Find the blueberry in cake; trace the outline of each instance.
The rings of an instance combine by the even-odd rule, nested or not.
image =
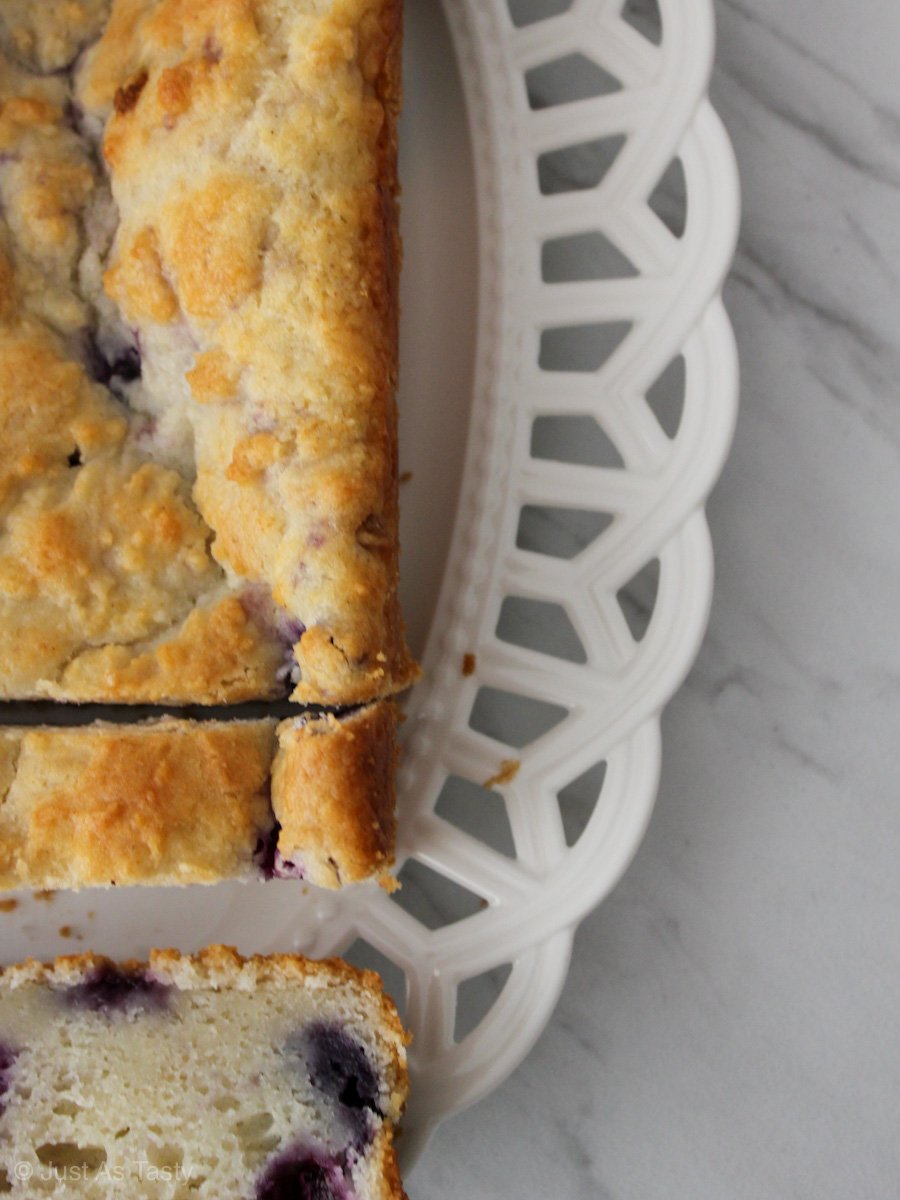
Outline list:
[[[153,951],[148,964],[118,964],[90,955],[61,958],[49,967],[30,962],[0,973],[0,1190],[21,1198],[58,1194],[103,1198],[122,1195],[233,1200],[403,1200],[392,1137],[406,1099],[406,1036],[376,977],[335,961],[311,962],[292,955],[244,960],[226,947],[213,947],[191,958],[172,951]]]
[[[283,697],[336,709],[368,705],[352,739],[353,716],[308,724],[301,718],[273,735],[234,728],[235,747],[254,741],[248,772],[270,755],[267,779],[243,784],[241,819],[226,830],[208,786],[189,821],[190,795],[163,804],[172,787],[153,777],[153,834],[142,840],[143,802],[96,805],[78,828],[116,837],[134,823],[135,862],[98,865],[107,851],[99,841],[66,869],[70,885],[147,878],[213,879],[243,872],[257,800],[268,786],[280,827],[272,870],[331,885],[383,874],[390,860],[393,707],[384,701],[415,678],[398,609],[396,382],[397,304],[396,126],[402,0],[0,0],[0,533],[0,700],[224,706]],[[94,753],[124,757],[136,738],[150,738],[164,761],[214,735],[165,723],[148,732],[101,728],[89,734],[5,732],[0,782],[19,801],[0,832],[0,874],[21,884],[50,887],[60,868],[39,844],[38,825],[54,820],[50,795],[74,813],[83,801],[70,789]],[[25,771],[44,795],[15,781]]]

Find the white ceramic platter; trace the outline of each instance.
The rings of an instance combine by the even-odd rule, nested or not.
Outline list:
[[[340,953],[381,970],[413,1030],[412,1097],[401,1146],[408,1167],[437,1121],[493,1089],[524,1057],[548,1019],[563,984],[575,925],[617,881],[638,846],[655,798],[659,763],[659,714],[694,658],[707,618],[713,568],[702,505],[727,452],[736,406],[735,350],[718,294],[733,248],[739,203],[731,151],[704,94],[713,53],[710,0],[660,0],[661,38],[654,5],[585,0],[408,0],[407,103],[402,136],[405,244],[401,458],[412,479],[403,485],[404,603],[426,677],[409,702],[400,790],[402,889],[393,899],[375,887],[325,895],[291,882],[198,889],[123,890],[39,899],[25,896],[0,921],[3,961],[91,949],[121,956],[143,955],[153,944],[192,949],[221,940],[247,951],[299,950],[316,955]]]

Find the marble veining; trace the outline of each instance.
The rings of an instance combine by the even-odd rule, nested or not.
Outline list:
[[[410,1183],[415,1200],[458,1197],[575,1200],[889,1200],[900,1195],[900,919],[900,542],[896,515],[900,508],[900,85],[896,68],[900,11],[895,1],[717,0],[718,56],[711,94],[736,146],[743,180],[744,228],[726,299],[742,351],[742,408],[733,454],[708,510],[717,553],[717,587],[710,630],[694,671],[665,714],[663,786],[649,834],[625,880],[577,934],[571,975],[556,1015],[527,1063],[488,1100],[442,1127]],[[548,529],[546,515],[528,534],[578,547],[579,528]],[[515,0],[514,13],[560,10],[553,0]]]

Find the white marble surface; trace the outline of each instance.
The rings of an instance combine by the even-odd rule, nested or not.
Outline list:
[[[712,94],[737,146],[746,211],[740,248],[726,296],[743,356],[742,410],[732,457],[709,508],[718,561],[718,584],[709,634],[695,669],[664,717],[665,760],[662,790],[649,834],[625,880],[577,936],[572,972],[556,1016],[531,1057],[493,1097],[442,1127],[409,1184],[412,1199],[596,1200],[889,1200],[900,1195],[900,540],[900,402],[900,75],[900,7],[895,0],[718,0],[719,52]]]

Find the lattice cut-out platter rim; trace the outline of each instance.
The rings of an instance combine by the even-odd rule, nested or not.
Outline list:
[[[713,47],[711,0],[658,0],[663,36],[643,36],[630,1],[580,0],[533,24],[520,19],[527,0],[441,0],[465,95],[476,180],[478,233],[478,330],[464,475],[449,553],[423,659],[425,678],[409,699],[399,786],[399,864],[404,889],[395,898],[373,886],[326,894],[285,881],[258,887],[116,892],[113,918],[97,894],[60,899],[51,918],[34,898],[21,901],[15,942],[40,952],[57,923],[104,916],[102,951],[129,956],[136,930],[175,941],[185,951],[219,940],[249,951],[294,950],[317,956],[343,953],[405,980],[405,1017],[415,1036],[410,1056],[411,1100],[399,1147],[407,1168],[439,1121],[495,1088],[525,1056],[548,1021],[564,983],[576,924],[612,889],[635,853],[653,809],[660,769],[659,715],[697,655],[707,619],[714,576],[704,505],[728,452],[736,410],[737,372],[732,335],[719,295],[737,234],[738,192],[731,148],[706,97]],[[586,144],[601,146],[602,168],[587,180],[543,167],[554,153]],[[539,93],[547,65],[578,62],[576,99],[556,105]],[[601,457],[563,452],[556,433],[572,420]],[[586,266],[586,247],[607,257],[605,274]],[[665,411],[667,381],[677,377],[676,406]],[[680,219],[673,186],[686,196],[686,218]]]
[[[486,900],[484,910],[431,932],[427,955],[409,965],[418,978],[411,1017],[429,1038],[414,1062],[419,1137],[426,1126],[490,1090],[521,1060],[549,1018],[565,978],[574,927],[619,879],[641,840],[655,800],[660,760],[659,714],[694,659],[705,629],[712,589],[712,556],[702,506],[731,445],[738,377],[732,337],[718,294],[733,251],[738,213],[736,175],[729,145],[705,96],[712,55],[712,12],[694,0],[662,0],[662,42],[652,46],[623,19],[622,6],[583,0],[555,17],[512,29],[505,5],[445,0],[466,87],[478,179],[481,251],[480,342],[463,501],[425,663],[427,683],[412,700],[402,784],[402,852]],[[499,780],[515,845],[515,865],[438,819],[432,808],[449,775],[476,781]],[[540,461],[530,454],[535,419],[565,412],[593,415],[618,452],[619,466],[603,469]],[[563,662],[498,637],[500,610],[509,596],[562,604],[585,661]],[[540,277],[541,248],[549,241],[597,230],[621,253],[613,279],[547,283]],[[522,539],[525,510],[554,504],[604,512],[596,541],[555,557]],[[558,108],[536,103],[527,83],[539,66],[574,54],[596,58],[602,77],[622,83]],[[539,165],[550,150],[623,134],[613,157],[589,188],[546,187]],[[565,376],[550,369],[547,332],[592,324],[617,330],[609,349]],[[506,964],[513,967],[495,1004],[460,1044],[453,1039],[458,984]],[[493,729],[484,696],[493,690],[553,706],[546,732]],[[570,845],[557,795],[602,760],[601,798]],[[648,400],[655,382],[675,358],[684,365],[684,395],[676,429],[666,430]],[[656,567],[652,613],[637,635],[622,607],[622,596],[650,562]],[[688,202],[685,224],[668,229],[657,186],[674,160]]]

